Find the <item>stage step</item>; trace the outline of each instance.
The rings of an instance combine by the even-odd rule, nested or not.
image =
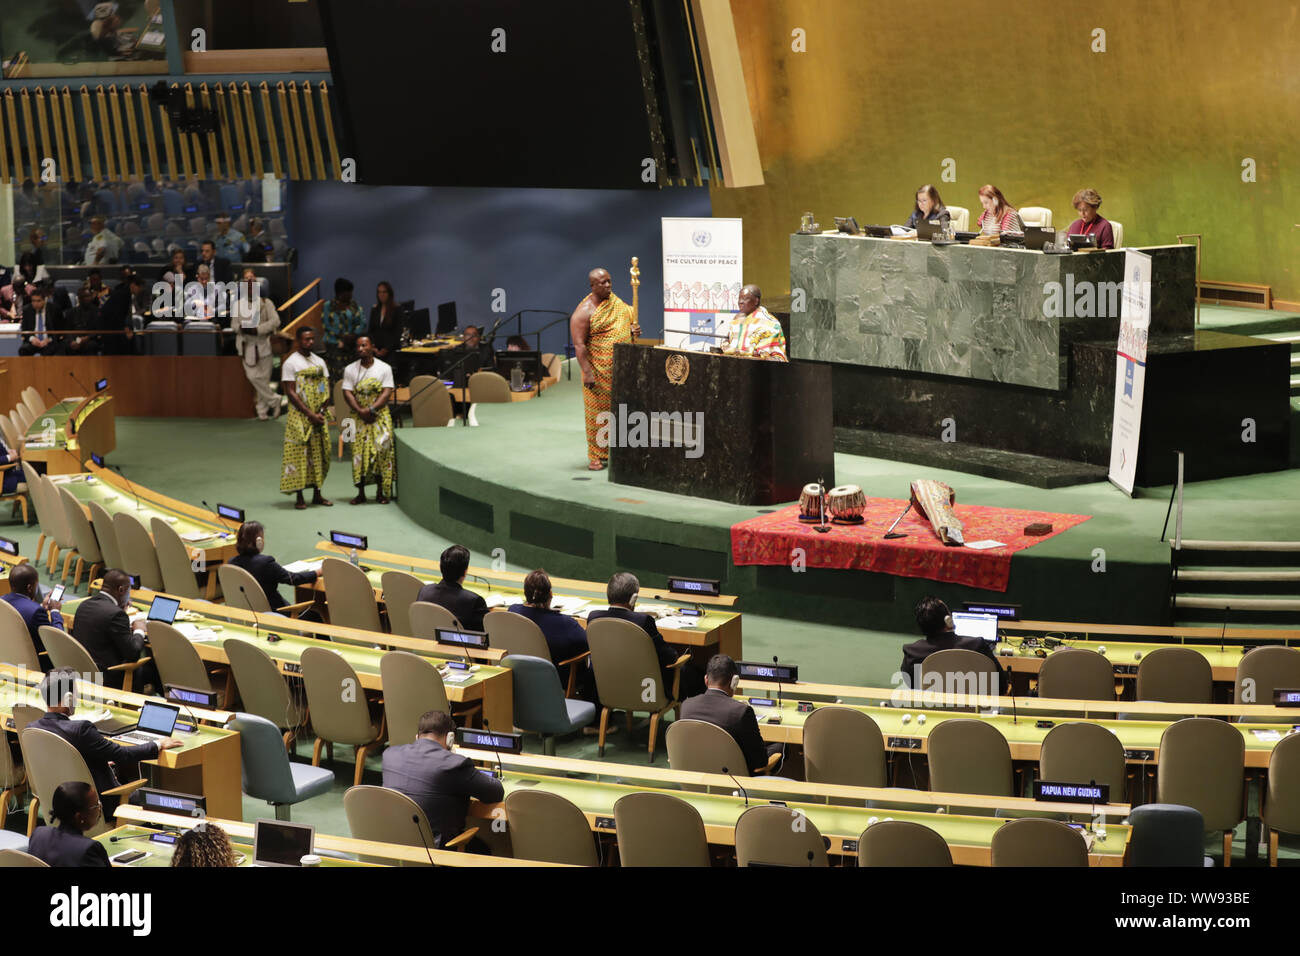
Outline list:
[[[1181,550],[1271,552],[1300,552],[1300,541],[1236,541],[1205,539],[1194,539],[1184,538],[1181,542]]]
[[[1178,573],[1179,580],[1183,582],[1191,581],[1198,582],[1295,582],[1300,583],[1300,570],[1272,568],[1232,569],[1195,569],[1181,568]]]
[[[1175,599],[1175,608],[1193,608],[1223,610],[1229,607],[1232,612],[1241,611],[1280,611],[1300,613],[1300,597],[1273,596],[1261,597],[1246,597],[1239,595],[1177,595]]]

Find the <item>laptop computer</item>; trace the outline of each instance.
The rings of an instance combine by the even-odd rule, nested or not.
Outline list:
[[[874,225],[867,225],[862,228],[864,233],[869,236],[880,238],[892,238],[892,230],[890,226]]]
[[[147,615],[147,621],[159,621],[166,624],[173,624],[180,605],[179,599],[159,595],[154,597]]]
[[[998,641],[998,615],[955,611],[951,614],[955,633],[962,637],[977,637],[991,644]]]
[[[263,867],[300,867],[302,857],[314,853],[314,826],[259,818],[255,826],[254,858],[253,865]]]
[[[114,734],[113,739],[119,743],[123,741],[134,744],[140,744],[160,741],[173,735],[179,714],[179,707],[151,701],[146,701],[139,712],[137,724],[125,728],[120,732]]]
[[[1026,226],[1024,231],[1023,242],[1025,248],[1032,250],[1042,250],[1046,244],[1055,242],[1055,230],[1043,227]]]
[[[1072,250],[1087,249],[1096,249],[1096,234],[1070,234],[1068,238],[1069,245]]]
[[[917,222],[916,228],[918,240],[932,241],[935,236],[940,230],[942,226],[941,220],[936,219],[932,220],[928,220],[922,219]]]
[[[458,324],[456,303],[453,301],[439,304],[437,308],[437,322],[435,330],[435,335],[450,335],[456,331]]]

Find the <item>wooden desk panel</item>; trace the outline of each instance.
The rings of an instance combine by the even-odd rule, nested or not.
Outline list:
[[[29,385],[48,398],[47,388],[60,396],[74,389],[81,394],[99,378],[108,378],[118,415],[160,417],[213,418],[250,418],[254,410],[254,393],[245,376],[238,356],[49,356],[8,358],[9,375],[0,376],[0,408],[7,411],[19,402],[22,389]]]

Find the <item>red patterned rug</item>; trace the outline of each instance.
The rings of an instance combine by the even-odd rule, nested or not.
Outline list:
[[[966,547],[944,547],[925,518],[912,509],[895,530],[908,536],[884,541],[883,535],[906,505],[906,500],[868,497],[862,525],[832,525],[832,530],[823,534],[798,521],[798,504],[738,523],[731,528],[732,558],[735,565],[791,565],[794,548],[803,548],[807,567],[862,570],[955,583],[1002,592],[1008,587],[1012,555],[1088,520],[1091,516],[958,504],[953,509],[964,526],[964,538],[968,543],[991,539],[1005,543],[1000,547],[980,551]],[[1050,522],[1053,532],[1044,536],[1025,536],[1023,527],[1036,522]]]

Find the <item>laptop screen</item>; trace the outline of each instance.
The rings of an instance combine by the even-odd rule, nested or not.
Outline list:
[[[254,858],[256,864],[264,866],[300,866],[302,857],[312,853],[314,838],[314,826],[267,820],[258,820],[256,824]]]
[[[172,624],[179,608],[180,600],[163,596],[155,596],[152,602],[146,620],[158,621],[168,624]]]
[[[960,612],[953,612],[952,616],[955,632],[960,637],[977,637],[994,644],[998,639],[998,619],[997,615]]]
[[[174,730],[180,708],[163,704],[151,702],[145,702],[140,710],[138,720],[138,730],[165,736],[170,736]]]

